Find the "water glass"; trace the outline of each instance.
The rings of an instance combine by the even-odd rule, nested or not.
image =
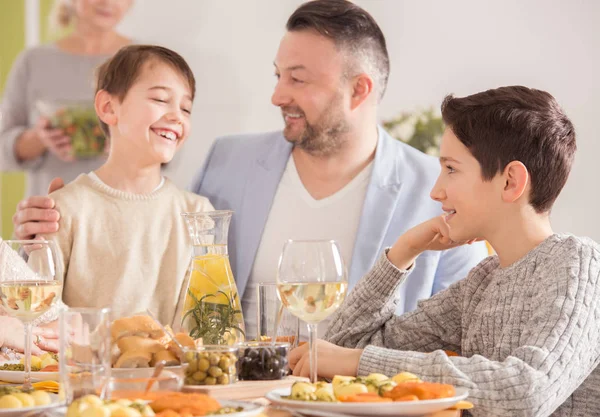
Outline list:
[[[89,394],[97,395],[102,399],[108,399],[109,393],[108,387],[111,374],[111,359],[110,308],[68,308],[61,312],[59,320],[59,334],[60,340],[59,363],[62,393],[67,404],[82,396]]]
[[[295,348],[299,342],[300,331],[299,318],[293,315],[286,309],[283,310],[281,321],[276,334],[274,334],[275,330],[275,322],[280,309],[282,305],[278,297],[276,283],[258,283],[257,288],[257,341],[272,341],[274,336],[278,342],[286,342],[290,344],[291,348]]]

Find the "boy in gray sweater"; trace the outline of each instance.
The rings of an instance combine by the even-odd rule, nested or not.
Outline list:
[[[550,210],[567,180],[576,148],[574,127],[553,97],[546,92],[522,87],[504,87],[461,98],[447,97],[442,105],[442,115],[447,126],[440,149],[442,171],[430,196],[441,203],[445,214],[406,231],[359,283],[333,317],[325,341],[318,342],[319,376],[364,374],[379,372],[389,375],[404,371],[412,372],[426,380],[466,387],[475,406],[471,413],[477,416],[600,416],[600,372],[596,369],[600,359],[600,246],[590,239],[553,233],[549,219]],[[441,250],[485,238],[498,254],[481,262],[467,277],[429,299],[421,301],[416,311],[400,316],[394,316],[396,289],[407,279],[417,257],[426,250]],[[308,375],[308,349],[303,346],[291,352],[290,363],[296,375]],[[448,356],[444,350],[456,351],[460,356]]]

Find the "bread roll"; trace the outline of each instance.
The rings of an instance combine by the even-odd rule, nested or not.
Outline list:
[[[164,337],[164,332],[159,325],[151,317],[144,315],[135,315],[137,316],[128,317],[115,320],[112,324],[111,329],[111,335],[114,343],[124,336],[134,336],[149,337],[156,339]]]
[[[164,349],[164,347],[158,340],[154,339],[146,338],[139,336],[124,336],[117,341],[117,345],[121,352],[125,352],[133,350],[136,350],[148,352],[152,354]]]
[[[168,333],[165,333],[163,330],[163,336],[157,339],[163,346],[167,346],[171,339],[171,335],[175,334],[174,333],[172,329],[169,325],[165,325],[164,327]]]
[[[188,334],[180,332],[175,335],[174,338],[176,340],[184,347],[191,348],[195,348],[195,344],[194,341]],[[179,350],[178,346],[172,341],[170,341],[168,345],[168,349],[173,351],[176,352]]]
[[[117,361],[114,367],[117,368],[145,368],[149,367],[149,364],[152,359],[152,354],[148,352],[144,351],[132,350],[134,351],[127,351],[122,354]]]
[[[164,360],[166,362],[165,366],[176,366],[180,364],[180,362],[176,355],[172,352],[165,349],[155,353],[150,364],[153,368],[159,362]]]

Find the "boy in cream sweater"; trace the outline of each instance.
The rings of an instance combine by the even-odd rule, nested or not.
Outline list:
[[[600,294],[600,246],[590,239],[554,233],[549,220],[550,210],[568,178],[576,148],[574,127],[552,96],[546,92],[522,87],[504,87],[461,98],[447,97],[442,106],[442,115],[447,127],[442,140],[440,154],[441,173],[431,193],[433,199],[440,202],[446,214],[417,226],[403,234],[355,288],[333,318],[326,337],[329,342],[319,341],[319,374],[323,376],[364,374],[379,372],[392,375],[406,370],[428,381],[447,383],[466,388],[475,407],[470,413],[479,416],[600,416]],[[445,249],[480,238],[488,240],[498,254],[484,260],[465,278],[427,300],[421,301],[416,311],[400,316],[394,316],[396,290],[409,275],[415,260],[423,251]],[[290,362],[296,376],[308,374],[308,356],[306,346],[290,353]],[[444,350],[457,352],[460,356],[448,356]]]
[[[175,314],[190,254],[190,242],[181,213],[213,210],[208,199],[179,189],[168,179],[161,176],[161,164],[169,162],[188,137],[190,129],[190,115],[195,92],[195,80],[190,68],[181,56],[171,50],[158,46],[136,45],[124,47],[98,70],[95,108],[105,134],[110,138],[110,153],[106,162],[97,171],[81,175],[74,181],[51,195],[61,216],[59,232],[45,236],[59,244],[64,264],[64,279],[63,302],[72,307],[111,307],[114,317],[124,316],[150,308],[166,325],[176,322]]]

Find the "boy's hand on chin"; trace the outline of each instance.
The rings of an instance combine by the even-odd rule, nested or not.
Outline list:
[[[409,269],[419,254],[427,250],[434,250],[438,251],[445,250],[460,246],[466,244],[470,244],[480,239],[474,239],[466,241],[453,241],[450,237],[450,229],[445,220],[446,215],[442,215],[433,218],[410,229],[400,237],[388,252],[388,258],[394,265],[400,269]]]
[[[354,349],[341,347],[320,339],[316,341],[318,377],[332,378],[336,375],[352,376],[356,376],[360,359],[362,353],[362,349]],[[309,377],[310,368],[309,351],[309,344],[306,343],[290,351],[289,363],[294,376],[298,376]]]

